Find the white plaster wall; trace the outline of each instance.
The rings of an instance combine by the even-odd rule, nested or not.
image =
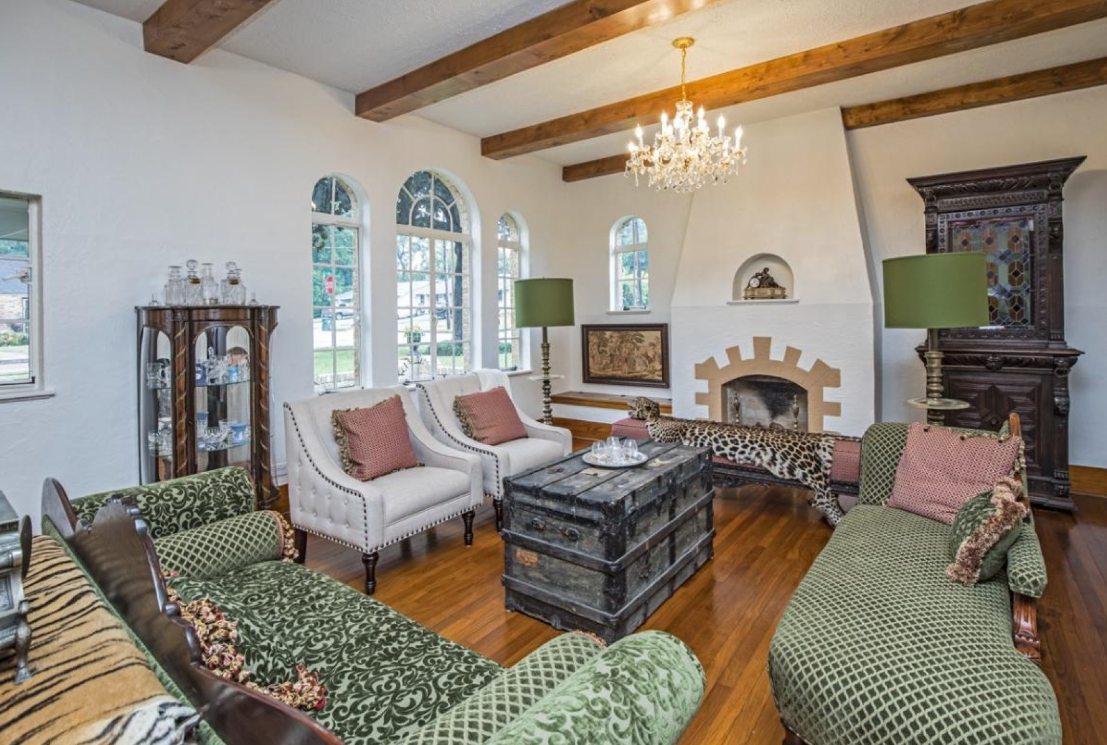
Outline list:
[[[848,136],[875,266],[885,258],[924,252],[924,225],[921,200],[905,178],[1080,155],[1089,156],[1065,187],[1065,244],[1066,336],[1070,345],[1086,352],[1071,372],[1070,462],[1088,466],[1107,467],[1107,446],[1103,445],[1102,423],[1107,420],[1107,378],[1103,374],[1107,361],[1107,251],[1103,242],[1107,232],[1107,162],[1107,86],[855,131]],[[881,373],[883,420],[919,420],[920,414],[903,401],[921,393],[925,386],[924,371],[913,348],[924,339],[920,331],[892,329],[882,331]],[[878,302],[880,274],[876,274]]]
[[[713,355],[725,366],[725,349],[740,344],[744,355],[751,356],[754,336],[772,336],[774,359],[781,359],[786,345],[803,350],[800,366],[808,370],[817,358],[842,371],[842,388],[827,390],[827,401],[842,401],[842,417],[828,417],[825,429],[858,435],[874,420],[874,357],[872,307],[867,265],[844,132],[837,108],[751,125],[747,128],[748,164],[728,186],[702,189],[694,195],[673,297],[672,326],[674,413],[679,416],[707,416],[707,407],[695,405],[695,392],[706,391],[706,384],[695,380],[694,365]],[[800,301],[794,304],[730,305],[734,276],[746,259],[763,252],[778,254],[791,265],[796,281],[789,293]]]
[[[455,177],[470,194],[481,261],[478,287],[494,285],[496,220],[504,210],[517,210],[529,225],[533,276],[545,274],[545,258],[577,240],[570,192],[557,167],[533,157],[498,162],[480,157],[478,140],[411,116],[383,126],[353,117],[351,95],[217,50],[187,66],[143,52],[140,25],[62,0],[0,0],[0,189],[43,194],[45,377],[57,396],[44,400],[0,403],[0,485],[19,511],[36,515],[42,478],[54,475],[75,495],[132,484],[137,480],[136,383],[134,305],[145,303],[163,284],[166,265],[189,259],[240,262],[248,288],[262,301],[281,305],[280,325],[273,337],[274,459],[283,463],[280,403],[312,395],[309,189],[320,176],[337,171],[357,181],[369,199],[363,246],[369,383],[395,384],[394,204],[396,192],[408,175],[421,168],[438,167]],[[490,291],[477,311],[484,339],[496,339],[495,297]],[[516,377],[515,387],[531,413],[537,413],[537,384]],[[494,343],[478,351],[487,364],[495,364]]]
[[[574,212],[565,218],[577,235],[574,241],[552,248],[548,261],[552,276],[574,277],[574,293],[577,324],[615,324],[668,323],[678,264],[686,230],[691,196],[657,192],[619,174],[568,185],[574,200]],[[650,286],[650,307],[648,312],[611,312],[610,307],[610,231],[619,220],[631,215],[639,216],[646,222],[649,236]],[[551,353],[559,372],[567,373],[566,378],[555,383],[554,391],[585,390],[633,395],[670,396],[669,389],[583,384],[580,329],[550,329]]]

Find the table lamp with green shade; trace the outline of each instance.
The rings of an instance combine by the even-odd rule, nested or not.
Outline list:
[[[885,328],[927,328],[927,350],[925,354],[927,383],[925,397],[909,399],[907,404],[926,409],[928,424],[944,424],[944,412],[968,408],[968,402],[943,397],[942,354],[938,347],[938,329],[977,327],[987,325],[989,319],[986,262],[983,253],[936,253],[888,259],[883,262]]]
[[[515,301],[515,321],[518,328],[542,328],[542,365],[543,421],[547,424],[552,423],[549,341],[548,336],[548,326],[571,326],[575,325],[572,279],[550,278],[535,279],[518,280],[514,283]]]

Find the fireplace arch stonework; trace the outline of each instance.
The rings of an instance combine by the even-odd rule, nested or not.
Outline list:
[[[695,379],[707,383],[708,391],[695,393],[695,403],[708,407],[710,420],[724,421],[724,385],[737,378],[753,375],[775,376],[792,382],[807,390],[808,432],[826,432],[825,416],[841,416],[841,402],[826,400],[825,393],[827,388],[839,388],[841,384],[841,370],[828,365],[818,358],[808,371],[800,367],[801,350],[790,346],[786,347],[783,359],[777,360],[771,357],[772,337],[753,337],[753,357],[744,358],[738,345],[725,349],[728,364],[721,367],[713,356],[695,365]]]

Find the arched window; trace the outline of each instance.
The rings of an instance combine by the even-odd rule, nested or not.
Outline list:
[[[614,226],[612,241],[612,310],[644,310],[649,308],[649,276],[648,234],[646,224],[641,218],[632,216],[624,219]]]
[[[497,293],[499,320],[498,333],[498,367],[502,370],[518,370],[523,356],[523,338],[520,330],[515,323],[515,307],[514,282],[525,276],[522,232],[516,219],[510,213],[506,213],[498,220],[497,265]]]
[[[360,300],[358,263],[361,225],[359,206],[354,189],[339,177],[331,175],[320,179],[315,185],[312,194],[312,223],[314,382],[316,393],[360,385]]]
[[[472,347],[472,302],[471,241],[468,211],[456,188],[436,172],[420,171],[411,176],[400,189],[397,200],[397,254],[398,370],[400,380],[405,383],[466,372],[471,369]]]

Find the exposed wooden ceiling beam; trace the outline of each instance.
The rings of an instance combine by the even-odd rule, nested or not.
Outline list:
[[[1107,84],[1107,57],[1088,61],[948,88],[902,98],[842,108],[842,116],[845,129],[851,130],[1032,98]],[[624,172],[627,155],[622,154],[563,167],[563,180],[569,182]]]
[[[355,110],[358,116],[380,122],[404,114],[560,58],[628,33],[722,0],[574,0],[545,14],[518,25],[399,77],[361,93],[356,97]]]
[[[601,176],[624,172],[628,156],[625,152],[620,154],[599,159],[570,165],[563,167],[563,182],[573,182]]]
[[[688,98],[710,110],[777,95],[1012,40],[1107,17],[1107,0],[992,0],[914,22],[698,80],[688,84]],[[482,139],[482,154],[497,159],[529,153],[629,129],[637,122],[651,122],[680,96],[677,86]]]
[[[145,51],[188,64],[272,1],[273,0],[166,0],[143,24]]]
[[[842,113],[845,128],[851,130],[1037,97],[1107,84],[1107,57],[1093,60],[944,89],[912,96],[874,103],[843,108]]]

